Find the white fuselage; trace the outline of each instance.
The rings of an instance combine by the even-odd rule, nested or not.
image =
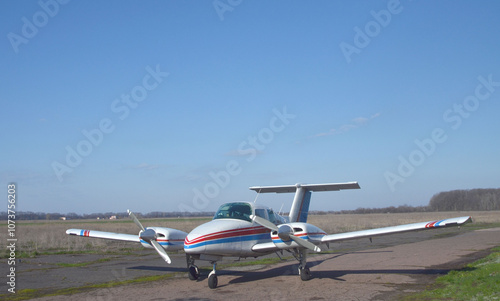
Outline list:
[[[215,219],[192,230],[187,236],[184,242],[184,251],[188,254],[203,254],[221,256],[225,256],[246,257],[263,255],[265,253],[252,251],[252,247],[258,243],[272,242],[270,232],[270,230],[262,226],[247,221],[236,219]]]
[[[215,256],[248,257],[261,256],[270,253],[265,246],[275,245],[281,249],[289,249],[301,247],[291,240],[283,240],[275,233],[271,233],[271,230],[257,224],[242,220],[234,219],[215,219],[196,228],[188,234],[184,242],[184,252],[191,255],[198,255],[202,254]],[[322,237],[326,234],[324,231],[310,224],[304,223],[288,223],[294,230],[295,236],[308,240],[320,242]],[[263,248],[255,248],[256,244]]]

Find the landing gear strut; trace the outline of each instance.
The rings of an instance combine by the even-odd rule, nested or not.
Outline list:
[[[196,280],[199,278],[200,274],[198,267],[194,264],[195,260],[191,256],[186,254],[187,265],[188,269],[188,275],[190,280]]]
[[[195,259],[191,256],[187,254],[186,253],[186,258],[188,270],[188,275],[190,280],[196,280],[199,278],[200,274],[198,267],[193,263],[195,263]],[[210,273],[208,277],[208,285],[210,289],[214,289],[218,286],[218,281],[216,273],[216,268],[217,262],[215,261],[210,261],[213,265],[213,269]]]
[[[213,266],[213,269],[209,275],[208,280],[208,285],[210,289],[214,289],[217,287],[218,283],[218,281],[216,273],[216,262],[212,262]]]
[[[302,250],[298,251],[298,259],[296,256],[296,258],[299,262],[298,272],[302,281],[306,281],[311,279],[312,277],[310,271],[310,269],[306,266],[307,264],[307,250]]]

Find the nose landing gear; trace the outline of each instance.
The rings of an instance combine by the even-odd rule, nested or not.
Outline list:
[[[186,255],[187,266],[188,268],[188,273],[189,279],[194,281],[199,279],[200,273],[198,267],[193,263],[195,263],[195,259],[191,256],[190,255]],[[216,273],[216,268],[217,262],[215,261],[211,261],[211,264],[213,264],[213,269],[210,273],[208,277],[208,285],[210,289],[215,289],[218,285],[218,279]]]
[[[216,273],[216,262],[212,262],[213,266],[213,269],[209,275],[208,280],[208,285],[210,289],[214,289],[217,287],[218,283],[218,281]]]

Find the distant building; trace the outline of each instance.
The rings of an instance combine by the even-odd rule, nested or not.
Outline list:
[[[116,220],[117,219],[116,215],[111,216],[109,219],[112,220]]]

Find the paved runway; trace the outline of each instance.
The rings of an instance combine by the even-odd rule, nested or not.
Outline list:
[[[174,266],[167,266],[155,254],[136,256],[117,256],[108,261],[100,262],[83,267],[45,268],[50,266],[49,259],[55,262],[62,259],[52,256],[39,258],[39,269],[33,269],[35,262],[25,265],[31,268],[21,272],[19,278],[19,288],[49,288],[72,287],[95,283],[106,282],[167,273],[176,273],[177,277],[173,279],[94,290],[90,292],[72,295],[71,300],[220,300],[230,296],[234,300],[328,300],[332,299],[351,300],[383,300],[394,299],[401,294],[422,289],[436,277],[485,255],[487,250],[500,244],[500,228],[466,232],[455,229],[446,229],[403,234],[378,238],[371,245],[367,240],[359,241],[351,241],[340,245],[338,253],[321,255],[308,258],[313,280],[302,282],[297,274],[297,265],[295,260],[269,266],[252,266],[248,271],[236,270],[223,270],[219,272],[219,287],[211,291],[207,286],[206,275],[202,275],[198,281],[191,281],[186,278],[184,254],[173,255]],[[92,261],[103,257],[96,255],[80,255],[93,257],[80,258],[73,256],[74,260]],[[68,296],[37,299],[38,300],[66,300]]]

